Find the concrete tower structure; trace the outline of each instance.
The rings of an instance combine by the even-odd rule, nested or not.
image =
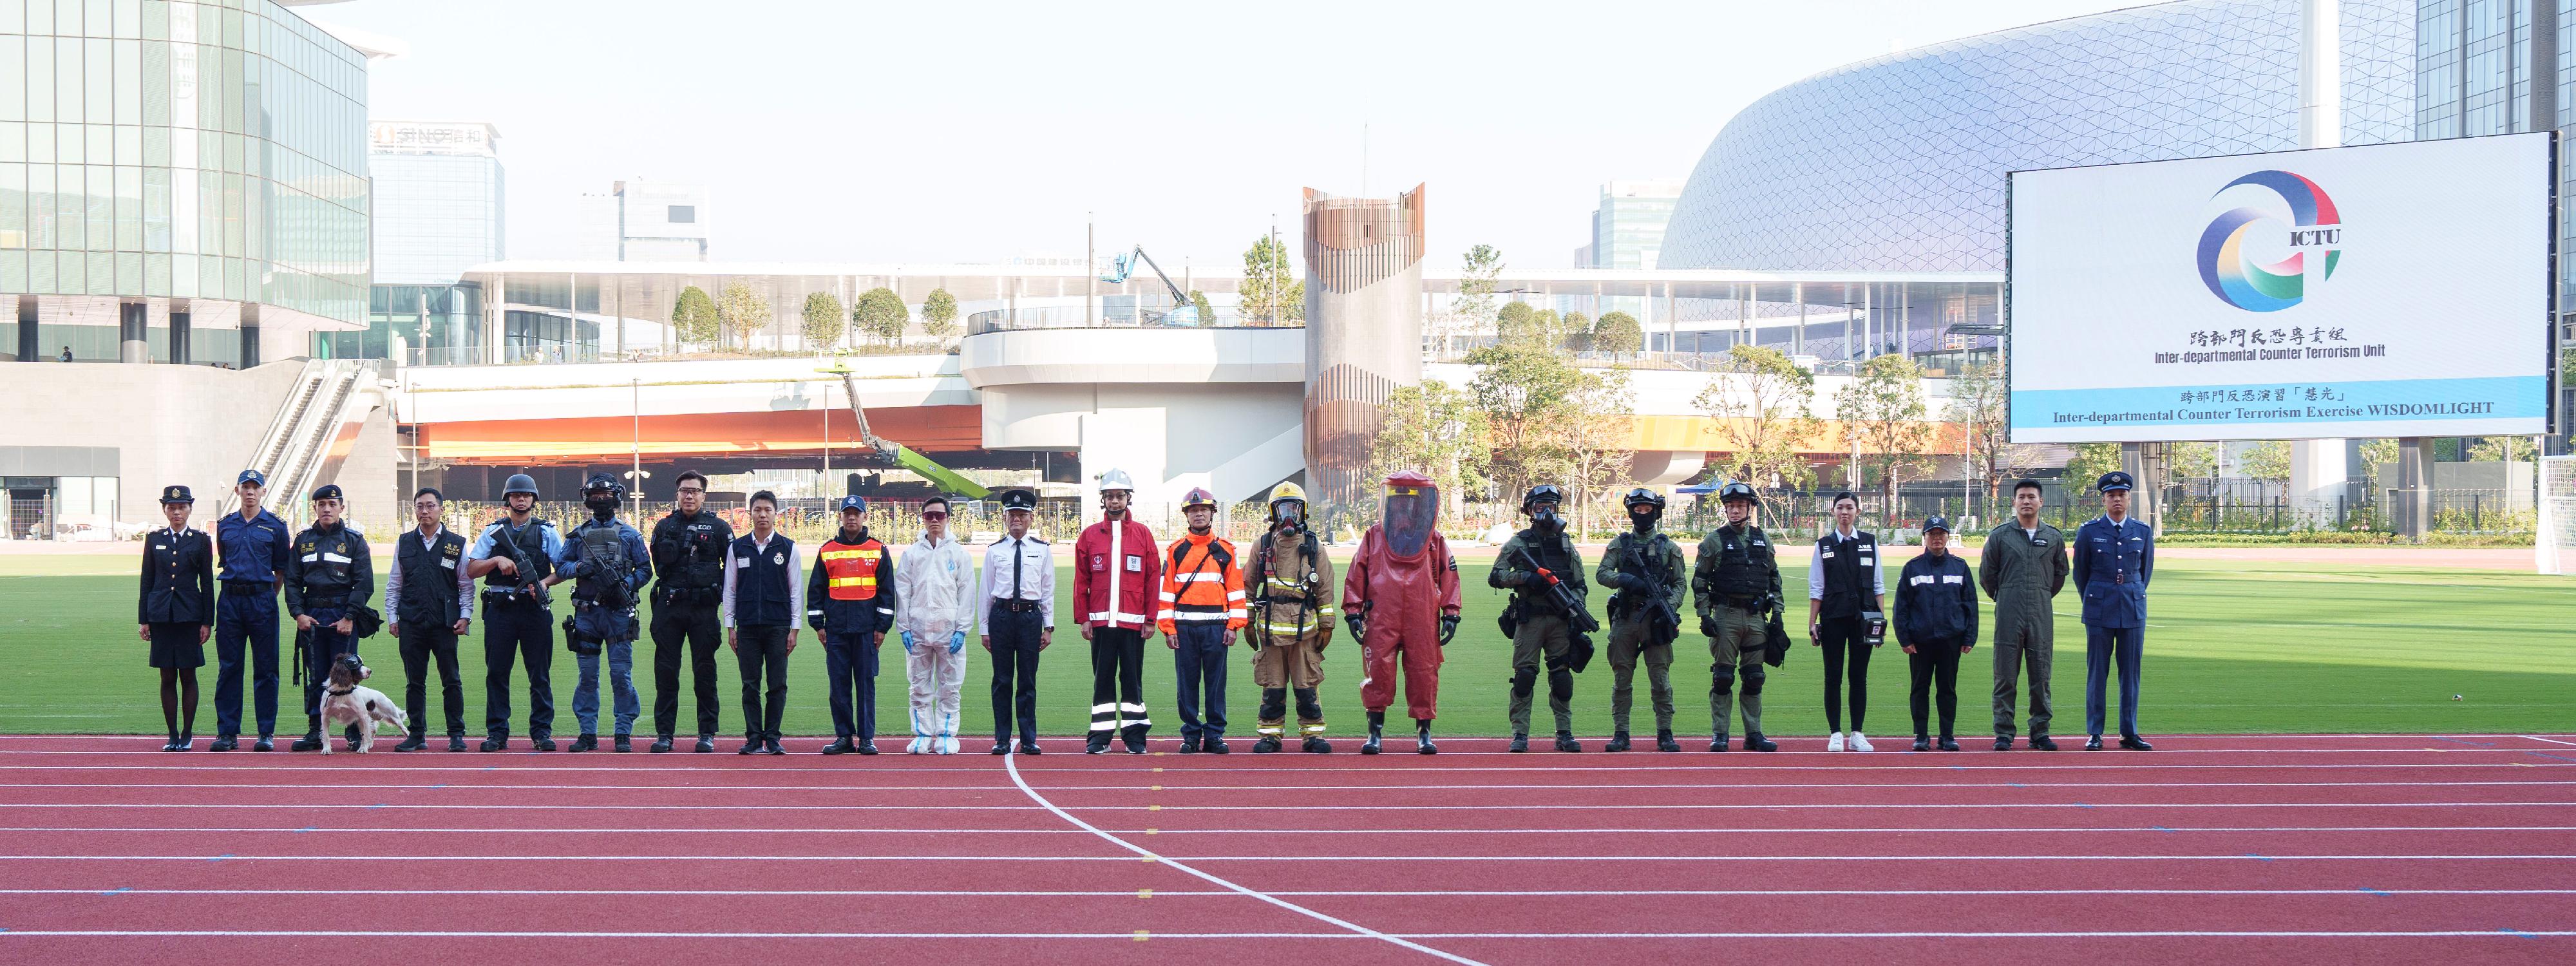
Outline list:
[[[1424,241],[1424,188],[1421,184],[1393,199],[1339,198],[1306,188],[1304,210],[1308,386],[1304,407],[1305,455],[1308,479],[1322,503],[1347,505],[1367,498],[1365,475],[1372,445],[1383,419],[1381,409],[1395,386],[1418,384],[1421,377],[1424,287],[1421,263]]]

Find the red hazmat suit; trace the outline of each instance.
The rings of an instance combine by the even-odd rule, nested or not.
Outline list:
[[[1455,563],[1438,532],[1429,533],[1420,550],[1408,557],[1396,554],[1382,524],[1368,529],[1346,571],[1343,606],[1345,615],[1365,612],[1362,657],[1361,701],[1368,712],[1384,712],[1393,701],[1399,664],[1402,669],[1408,713],[1413,719],[1425,721],[1435,718],[1439,670],[1443,659],[1439,639],[1440,617],[1457,615],[1461,608],[1461,592]]]

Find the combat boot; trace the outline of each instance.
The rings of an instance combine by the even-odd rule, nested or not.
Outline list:
[[[425,735],[418,733],[414,733],[407,736],[405,740],[395,746],[392,750],[396,752],[410,752],[419,751],[425,748],[426,744]]]
[[[1628,732],[1621,730],[1614,732],[1613,736],[1604,746],[1603,751],[1608,752],[1625,752],[1631,749],[1631,740]]]
[[[1554,750],[1561,752],[1582,752],[1582,746],[1572,735],[1570,731],[1559,731],[1556,736],[1553,745]]]
[[[1368,716],[1369,723],[1368,736],[1361,749],[1362,755],[1375,755],[1381,753],[1383,738],[1382,733],[1384,718],[1383,712],[1371,712]]]
[[[294,742],[290,747],[290,751],[299,752],[319,750],[322,746],[323,739],[319,731],[314,729]]]
[[[1198,754],[1202,751],[1200,740],[1195,738],[1185,738],[1180,744],[1178,750],[1179,754]]]
[[[1673,733],[1670,729],[1661,729],[1658,733],[1656,743],[1658,752],[1681,752],[1681,747],[1675,739]]]
[[[1750,732],[1743,741],[1744,749],[1750,751],[1773,752],[1778,751],[1778,745],[1766,738],[1759,732]]]
[[[1525,753],[1528,749],[1528,738],[1526,734],[1514,734],[1506,751],[1513,753]]]
[[[1282,746],[1280,738],[1276,735],[1263,735],[1255,743],[1252,750],[1256,754],[1269,754],[1279,752]]]
[[[575,753],[594,751],[597,747],[597,737],[589,732],[578,735],[567,751]]]
[[[1302,745],[1302,751],[1306,753],[1319,754],[1330,753],[1333,749],[1329,742],[1319,735],[1309,735],[1304,738]]]
[[[1433,755],[1438,753],[1437,745],[1432,742],[1430,721],[1426,720],[1417,721],[1417,753],[1424,755]]]
[[[1204,740],[1202,749],[1206,754],[1223,755],[1230,754],[1231,748],[1221,738],[1213,737]]]
[[[668,735],[660,735],[649,747],[649,753],[668,753],[672,751],[674,742],[673,737]]]

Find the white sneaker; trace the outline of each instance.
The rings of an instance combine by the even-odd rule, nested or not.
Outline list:
[[[907,747],[907,753],[917,755],[929,753],[931,739],[925,736],[915,736]]]
[[[942,736],[938,741],[938,754],[945,755],[955,755],[959,750],[959,740],[953,736]]]
[[[1842,733],[1836,732],[1829,736],[1825,750],[1829,752],[1840,752],[1845,750],[1845,739]]]
[[[1874,748],[1861,733],[1856,730],[1848,734],[1847,743],[1850,750],[1858,752],[1873,752]]]

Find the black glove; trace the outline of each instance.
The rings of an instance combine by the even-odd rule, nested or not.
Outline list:
[[[1355,612],[1347,612],[1343,615],[1345,624],[1354,641],[1360,639],[1364,636],[1365,619],[1363,615]]]
[[[1619,589],[1635,592],[1648,592],[1655,588],[1641,575],[1627,571],[1619,571],[1614,573],[1616,584]]]
[[[1445,647],[1452,639],[1460,622],[1460,616],[1455,614],[1444,614],[1440,619],[1440,628],[1438,638],[1439,645]]]
[[[1704,636],[1714,638],[1718,633],[1718,625],[1711,616],[1704,614],[1700,617],[1699,625],[1700,633]]]

